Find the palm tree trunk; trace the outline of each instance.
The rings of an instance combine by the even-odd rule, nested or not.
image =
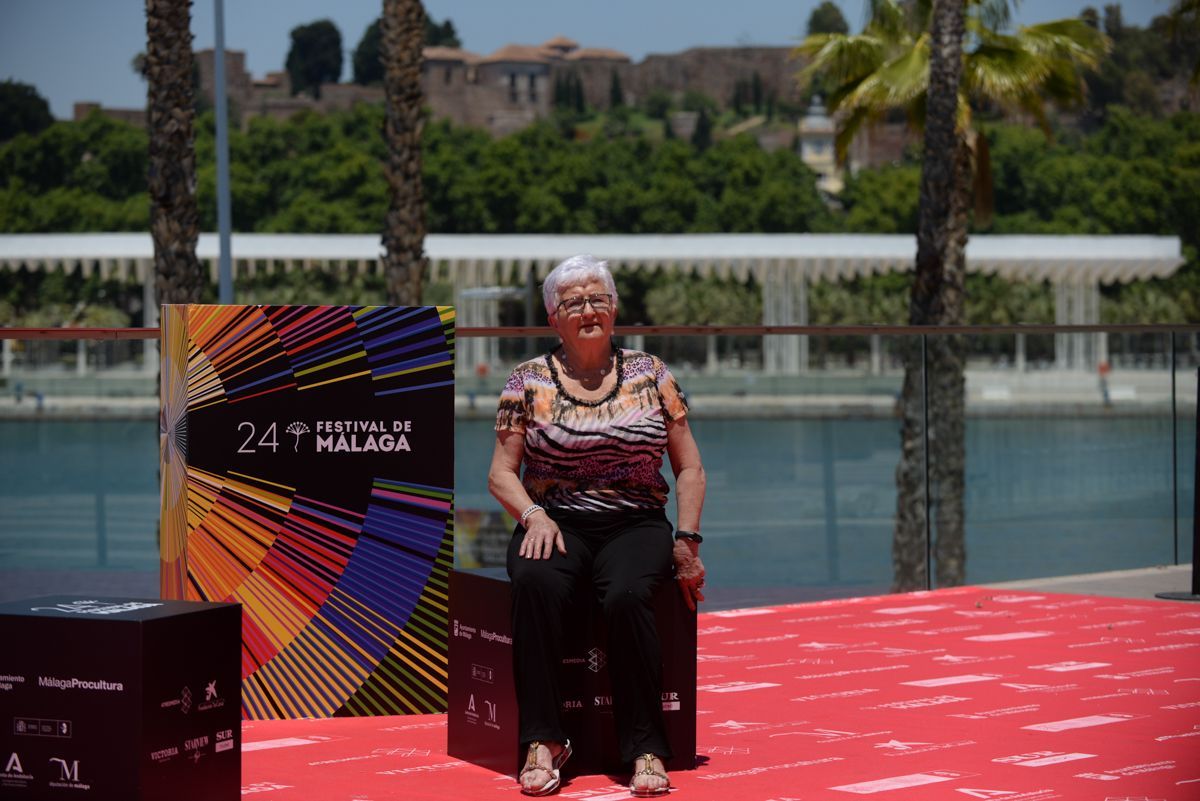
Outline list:
[[[154,244],[157,298],[159,303],[195,303],[201,300],[208,280],[196,256],[199,222],[195,191],[193,66],[189,0],[146,0],[147,42],[145,73],[148,83],[149,168],[148,185],[151,208],[150,226]]]
[[[415,306],[420,304],[422,276],[426,262],[423,246],[426,226],[425,206],[421,178],[421,138],[424,121],[422,108],[421,69],[425,19],[425,12],[420,0],[384,0],[381,26],[386,104],[385,137],[388,149],[388,160],[384,171],[391,193],[383,234],[388,302],[395,305]]]
[[[897,516],[893,547],[895,591],[924,589],[927,576],[924,554],[925,515],[932,515],[936,528],[937,584],[944,587],[963,583],[965,576],[963,493],[965,484],[964,383],[965,342],[958,336],[929,336],[926,349],[928,398],[923,398],[919,348],[906,348],[902,411],[901,460],[897,470]],[[919,208],[916,266],[910,304],[910,322],[915,325],[961,324],[964,318],[965,252],[970,191],[970,150],[957,128],[958,92],[961,78],[964,11],[962,0],[934,0],[931,27],[930,73]],[[927,432],[931,509],[924,508],[924,436]],[[929,404],[929,431],[924,432],[924,402]]]

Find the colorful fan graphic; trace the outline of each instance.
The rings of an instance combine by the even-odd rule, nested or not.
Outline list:
[[[162,596],[239,603],[243,606],[243,715],[255,719],[436,712],[445,710],[447,577],[453,558],[453,399],[454,311],[443,307],[165,306],[163,315],[162,448],[163,489]]]

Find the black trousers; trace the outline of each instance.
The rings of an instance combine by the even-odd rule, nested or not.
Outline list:
[[[653,753],[665,759],[671,756],[661,709],[662,659],[653,606],[653,594],[661,581],[669,579],[672,570],[673,528],[661,510],[645,512],[583,513],[548,510],[562,532],[567,554],[555,550],[549,560],[521,558],[518,552],[525,529],[518,524],[507,552],[507,567],[512,585],[512,618],[514,669],[521,744],[536,740],[563,742],[566,738],[561,722],[562,696],[559,677],[565,631],[569,626],[587,625],[586,621],[568,619],[582,582],[588,582],[602,611],[608,634],[608,666],[612,685],[614,718],[622,761],[631,762],[643,753]]]

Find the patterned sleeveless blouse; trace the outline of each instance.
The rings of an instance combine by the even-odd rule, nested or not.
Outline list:
[[[642,351],[622,350],[618,352],[619,381],[611,394],[598,402],[578,401],[563,389],[549,354],[516,366],[501,393],[495,429],[524,435],[524,471],[522,483],[533,501],[546,507],[576,511],[602,511],[664,508],[669,488],[660,471],[667,444],[667,424],[686,415],[688,407],[681,389],[662,360]]]

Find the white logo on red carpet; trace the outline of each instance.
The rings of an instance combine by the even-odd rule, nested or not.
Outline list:
[[[1098,755],[1088,753],[1074,752],[1037,751],[993,759],[992,762],[1029,767],[1042,767],[1086,759],[1094,758]]]
[[[957,610],[953,613],[959,616],[971,618],[1002,617],[1010,617],[1012,613],[1002,610],[991,610],[978,609],[974,610]]]
[[[1117,713],[1099,714],[1023,726],[1022,729],[1052,733],[1124,722],[1146,716]]]
[[[925,772],[892,777],[827,788],[831,790],[863,795],[892,791],[969,777],[976,774],[970,774],[958,771],[940,770],[934,770]]]
[[[781,662],[767,663],[747,666],[744,670],[749,671],[801,665],[824,665],[833,664],[835,660],[817,657],[803,657],[799,658],[792,658]]]
[[[917,618],[902,618],[894,620],[879,621],[840,625],[839,628],[866,629],[879,629],[899,627],[924,623],[928,621]]]
[[[1102,695],[1084,697],[1080,700],[1098,700],[1118,698],[1123,698],[1131,696],[1163,696],[1171,694],[1168,690],[1163,690],[1151,688],[1118,688],[1116,692]]]
[[[733,663],[750,661],[756,658],[754,654],[731,655],[697,653],[696,660],[699,663],[711,662],[716,663]],[[753,666],[746,669],[755,669]]]
[[[790,618],[779,622],[786,624],[791,624],[821,622],[840,619],[852,618],[855,615],[848,613],[823,615],[795,618]]]
[[[781,686],[780,684],[768,682],[754,682],[735,681],[715,684],[702,685],[697,687],[697,691],[703,691],[717,693],[734,693],[751,691]]]
[[[838,743],[887,735],[891,734],[891,731],[859,732],[819,728],[814,730],[785,732],[769,735],[770,738],[793,736],[815,737],[821,744]]]
[[[801,648],[820,651],[831,650],[848,649],[855,646],[851,644],[827,642],[811,641],[806,643],[798,643],[796,647]]]
[[[905,656],[911,656],[943,653],[945,649],[930,649],[922,650],[899,647],[880,647],[878,648],[871,648],[851,650],[849,653],[856,654],[863,653],[878,654],[890,658]]]
[[[949,717],[978,720],[981,719],[988,719],[1005,716],[1040,711],[1040,705],[1036,704],[1025,705],[1001,708],[970,713],[954,713],[946,716]]]
[[[991,596],[985,599],[997,603],[1013,604],[1030,602],[1044,600],[1046,596],[1036,595],[1019,595],[1001,594]]]
[[[952,608],[951,604],[928,604],[902,607],[890,607],[873,610],[875,614],[898,615],[905,615],[939,610]]]
[[[1138,644],[1146,641],[1142,638],[1110,637],[1103,637],[1094,641],[1070,644],[1066,646],[1069,649],[1076,649],[1109,646],[1123,644]]]
[[[893,740],[887,742],[874,744],[875,749],[884,749],[884,756],[890,758],[912,756],[950,749],[975,745],[977,741],[971,740],[962,740],[942,743],[912,742]]]
[[[886,703],[862,708],[868,710],[878,710],[882,709],[901,710],[917,709],[966,701],[973,700],[969,698],[949,695],[941,695]]]
[[[1186,642],[1184,643],[1177,643],[1158,646],[1150,646],[1141,648],[1131,649],[1129,653],[1143,653],[1173,651],[1187,649],[1196,647],[1200,647],[1200,642]]]
[[[1136,764],[1118,768],[1106,769],[1101,772],[1075,774],[1077,778],[1081,778],[1099,781],[1115,781],[1125,777],[1135,776],[1168,770],[1173,770],[1176,766],[1176,762],[1169,760],[1162,760],[1157,762]]]
[[[893,739],[883,743],[876,743],[873,748],[880,749],[887,749],[904,751],[911,750],[919,746],[926,746],[932,744],[927,742],[908,742]]]
[[[978,630],[983,627],[979,624],[970,625],[950,626],[931,629],[916,629],[906,632],[911,635],[928,636],[937,636],[952,633],[958,633]]]
[[[1018,791],[972,788],[956,788],[956,792],[964,794],[971,798],[988,799],[1000,798],[1006,801],[1049,801],[1063,797],[1051,790],[1043,789],[1031,791]]]
[[[1138,619],[1132,620],[1124,620],[1078,626],[1079,630],[1097,630],[1101,629],[1110,630],[1116,628],[1139,625],[1145,623],[1146,621]]]
[[[721,723],[710,724],[710,728],[721,728],[738,731],[744,730],[749,728],[767,725],[765,722],[742,722],[731,719]]]
[[[241,787],[241,795],[255,794],[258,793],[292,789],[292,786],[279,784],[274,782],[259,782]]]
[[[1109,674],[1096,674],[1097,678],[1102,678],[1122,681],[1136,678],[1169,674],[1175,672],[1175,667],[1161,667],[1123,673]]]
[[[933,687],[993,681],[1004,677],[1000,674],[962,674],[958,675],[902,682],[900,684],[928,688]]]
[[[809,695],[791,698],[790,701],[795,702],[805,702],[836,698],[848,698],[880,692],[878,688],[865,688],[859,689],[816,694]]]
[[[1049,685],[1026,683],[1002,683],[1002,686],[1017,690],[1020,693],[1036,692],[1041,693],[1059,693],[1071,691],[1079,689],[1079,685],[1074,683],[1053,685]]]
[[[1111,663],[1103,662],[1093,662],[1064,661],[1060,662],[1041,665],[1032,665],[1028,668],[1035,670],[1041,670],[1051,672],[1071,672],[1083,670],[1092,670],[1111,666]]]
[[[1199,725],[1194,726],[1192,731],[1183,733],[1166,735],[1156,737],[1155,740],[1160,742],[1177,739],[1196,737],[1200,737],[1200,723]]]
[[[713,617],[726,618],[735,618],[776,614],[776,609],[769,607],[756,607],[752,608],[718,611],[710,613]]]
[[[1034,630],[1036,631],[1018,631],[994,634],[976,635],[963,638],[967,641],[980,642],[1003,642],[1038,638],[1051,636],[1055,633],[1050,631]]]

